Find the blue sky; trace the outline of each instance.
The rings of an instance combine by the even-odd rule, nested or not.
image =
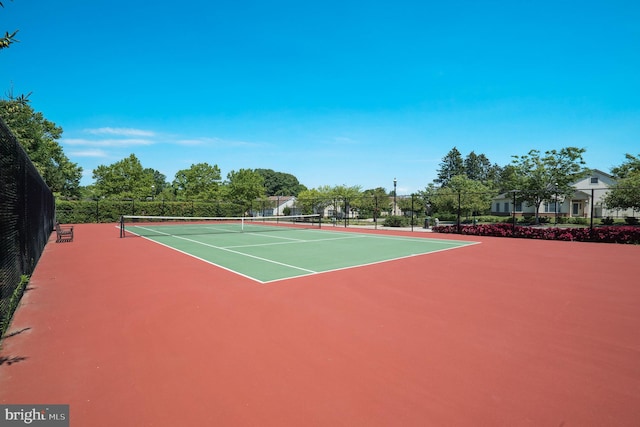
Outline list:
[[[465,157],[469,152],[484,153],[494,164],[507,165],[513,155],[568,146],[585,147],[587,166],[605,171],[623,162],[625,153],[640,154],[640,1],[575,1],[372,1],[231,0],[201,1],[5,0],[0,13],[0,32],[17,30],[20,42],[0,52],[0,81],[4,96],[31,93],[32,106],[65,130],[61,142],[68,157],[86,170],[82,185],[90,184],[92,170],[99,165],[109,165],[134,153],[145,166],[161,171],[171,181],[177,171],[201,162],[219,165],[223,175],[242,168],[266,168],[295,175],[307,187],[343,185],[391,189],[397,177],[399,195],[421,190],[435,178],[440,161],[455,146]]]

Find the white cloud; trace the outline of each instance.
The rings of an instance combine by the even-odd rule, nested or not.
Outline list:
[[[151,137],[156,135],[156,133],[152,131],[145,130],[132,128],[123,128],[101,127],[103,128],[87,129],[84,131],[87,133],[97,135],[105,135],[103,134],[111,135],[126,136],[130,136]]]
[[[94,140],[82,138],[66,138],[61,140],[62,145],[82,146],[95,147],[123,147],[145,145],[150,145],[154,144],[154,141],[147,139],[130,138],[116,139],[100,139]]]
[[[87,150],[71,151],[69,154],[73,157],[94,157],[101,158],[108,157],[108,155],[104,150],[96,149],[91,149]]]

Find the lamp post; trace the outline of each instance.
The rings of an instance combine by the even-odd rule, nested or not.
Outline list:
[[[392,215],[396,216],[396,196],[397,180],[395,177],[393,183],[394,184],[393,205],[393,210]]]
[[[515,236],[516,222],[516,202],[517,204],[516,194],[521,190],[512,190],[513,194],[513,205],[512,216],[513,214],[512,222],[513,220],[512,227],[512,231]]]
[[[559,211],[558,206],[559,199],[558,190],[558,183],[555,183],[556,198],[555,203],[555,224],[557,227],[558,221],[558,215]]]

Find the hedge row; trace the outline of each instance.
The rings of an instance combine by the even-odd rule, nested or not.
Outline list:
[[[507,237],[553,240],[610,243],[640,244],[640,227],[624,226],[585,228],[573,228],[537,227],[516,226],[514,230],[513,225],[507,224],[485,224],[487,225],[461,226],[459,234],[456,226],[443,226],[433,227],[433,232],[484,236]]]
[[[222,216],[241,216],[244,208],[238,204],[228,203],[215,203],[191,201],[181,202],[151,201],[125,201],[109,200],[87,201],[56,200],[56,221],[68,224],[118,222],[121,215],[183,216],[217,217]]]

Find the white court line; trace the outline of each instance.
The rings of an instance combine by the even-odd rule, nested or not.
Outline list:
[[[357,268],[379,264],[413,257],[417,256],[428,255],[432,253],[454,250],[460,248],[471,245],[480,244],[480,242],[469,242],[469,245],[462,245],[455,247],[449,247],[427,252],[407,255],[394,258],[377,261],[361,264],[337,268],[328,270],[324,270],[315,274],[335,272],[338,271],[347,270],[353,268]],[[258,281],[263,284],[266,284],[298,278],[312,275],[310,274],[300,274],[300,275],[276,279],[264,281]]]
[[[303,241],[305,240],[294,238],[280,236],[276,236],[271,234],[260,233],[254,232],[246,232],[243,234],[250,235],[260,237],[265,237],[274,239],[278,239],[294,241]]]
[[[324,228],[322,229],[306,229],[305,232],[312,233],[337,233],[345,235],[357,235],[360,237],[364,237],[376,239],[382,239],[406,241],[413,241],[436,242],[451,245],[464,245],[468,243],[478,243],[476,242],[471,242],[460,240],[456,240],[440,239],[429,237],[402,236],[392,235],[384,235],[367,233],[356,231],[344,231],[332,228]],[[393,231],[392,229],[387,231]]]
[[[147,228],[139,226],[142,229],[155,232],[179,239],[187,241],[205,246],[224,251],[251,258],[274,264],[284,266],[289,268],[306,272],[312,274],[319,273],[316,271],[312,270],[268,259],[244,253],[227,248],[213,245],[195,240],[175,235],[170,234]]]
[[[129,229],[128,232],[135,234],[148,240],[210,264],[262,284],[266,284],[319,274],[327,273],[383,263],[418,256],[461,248],[466,246],[480,244],[480,242],[466,241],[455,241],[439,239],[397,236],[383,236],[364,233],[357,233],[334,231],[334,232],[343,234],[343,236],[334,238],[313,240],[305,240],[252,245],[247,245],[243,247],[276,245],[294,243],[309,243],[332,240],[341,240],[357,238],[371,238],[410,241],[436,242],[441,244],[452,245],[456,246],[414,254],[362,264],[349,266],[328,270],[316,271],[282,263],[232,250],[229,248],[239,248],[244,246],[221,247],[182,237],[141,226],[134,226],[140,228],[167,236],[177,238],[235,254],[283,266],[297,270],[303,271],[304,273],[281,278],[264,281],[192,254],[169,245],[138,234]],[[305,230],[312,232],[316,231],[323,232],[323,230]]]
[[[361,238],[365,236],[350,236],[348,237],[331,238],[323,239],[304,240],[300,239],[290,239],[293,241],[281,242],[274,242],[259,244],[236,245],[232,246],[226,246],[223,248],[245,248],[265,246],[272,246],[288,244],[307,243],[323,242],[327,241],[344,240],[348,240]]]
[[[167,248],[183,254],[227,271],[238,275],[258,283],[264,284],[264,282],[251,276],[245,274],[222,265],[216,263],[188,252],[178,249],[175,247],[150,238],[139,234],[129,229],[128,228],[127,232],[134,235],[138,236],[151,242],[155,244],[158,244]],[[174,236],[166,233],[162,233],[170,236]],[[157,230],[151,230],[155,232]]]

